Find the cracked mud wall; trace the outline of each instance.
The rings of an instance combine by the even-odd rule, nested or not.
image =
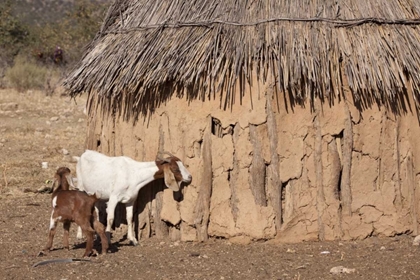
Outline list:
[[[220,110],[218,101],[187,101],[181,98],[174,98],[161,107],[149,118],[139,120],[136,125],[111,116],[103,116],[99,109],[89,111],[87,147],[111,155],[126,155],[140,161],[153,161],[158,151],[168,151],[181,158],[192,174],[194,180],[179,193],[174,193],[163,186],[163,182],[159,181],[141,189],[137,205],[138,219],[137,224],[139,239],[155,235],[184,241],[205,240],[208,236],[227,238],[242,236],[255,240],[276,238],[289,242],[308,240],[362,239],[374,235],[391,236],[404,233],[418,234],[420,190],[418,186],[420,170],[420,131],[415,112],[397,116],[381,108],[374,107],[360,111],[349,101],[336,102],[333,106],[319,103],[314,104],[315,111],[311,112],[309,104],[291,108],[287,99],[276,99],[273,87],[254,82],[252,100],[246,87],[241,106],[238,100],[231,110]],[[124,223],[124,209],[120,206],[117,224]]]

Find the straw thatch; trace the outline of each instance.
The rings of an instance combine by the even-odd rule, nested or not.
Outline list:
[[[287,94],[290,103],[319,98],[331,104],[343,97],[343,84],[348,83],[356,104],[362,108],[376,104],[384,105],[394,110],[407,110],[408,93],[413,94],[417,106],[420,87],[420,77],[417,73],[420,65],[420,0],[304,0],[206,1],[158,0],[148,1],[116,0],[111,7],[100,31],[89,47],[82,61],[64,83],[72,97],[84,92],[97,95],[105,111],[120,109],[127,116],[150,113],[161,103],[175,95],[186,95],[187,99],[220,100],[221,107],[225,109],[241,99],[244,92],[239,96],[232,95],[234,87],[251,81],[251,73],[256,73],[262,81],[269,75],[274,75],[279,94]]]

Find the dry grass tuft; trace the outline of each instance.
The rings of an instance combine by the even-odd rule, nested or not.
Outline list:
[[[5,80],[9,87],[14,88],[21,92],[24,92],[28,90],[45,90],[47,95],[51,95],[55,90],[58,84],[61,79],[61,74],[58,68],[37,62],[33,59],[22,55],[17,55],[14,60],[14,65],[6,70],[5,75]]]

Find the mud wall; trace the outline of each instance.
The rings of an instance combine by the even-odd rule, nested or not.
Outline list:
[[[154,182],[140,191],[137,207],[138,218],[137,225],[139,238],[146,238],[152,235],[186,241],[205,240],[210,236],[228,238],[240,236],[255,240],[276,238],[290,242],[309,240],[361,239],[374,235],[391,236],[404,233],[418,234],[419,206],[420,140],[420,131],[416,114],[410,111],[402,115],[396,115],[376,106],[360,111],[348,99],[339,101],[331,106],[316,101],[311,112],[309,103],[290,107],[290,99],[276,98],[275,87],[254,82],[254,86],[243,91],[243,97],[229,111],[220,109],[219,100],[203,102],[174,98],[161,107],[152,115],[138,121],[135,126],[119,117],[105,116],[93,106],[89,113],[88,124],[87,147],[111,155],[127,155],[139,161],[153,161],[158,151],[169,151],[183,160],[193,176],[193,182],[179,193],[174,193],[163,186],[163,181]],[[120,206],[120,218],[124,210]]]

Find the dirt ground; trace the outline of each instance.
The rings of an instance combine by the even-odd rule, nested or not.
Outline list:
[[[68,251],[62,249],[62,229],[58,229],[54,245],[55,249],[45,256],[36,256],[46,243],[50,212],[50,194],[33,192],[47,185],[58,166],[67,166],[75,173],[75,162],[72,156],[78,156],[83,152],[85,131],[84,97],[76,99],[76,103],[67,97],[54,96],[49,98],[41,92],[18,93],[12,90],[0,90],[0,245],[0,279],[420,279],[419,247],[412,245],[413,236],[399,236],[392,238],[373,237],[366,240],[346,242],[310,242],[298,244],[279,244],[275,241],[257,242],[248,245],[234,243],[228,240],[212,239],[205,243],[177,242],[152,238],[141,241],[139,246],[131,246],[124,237],[124,229],[116,231],[113,236],[111,249],[108,254],[90,258],[86,261],[76,261],[68,263],[54,263],[32,267],[43,260],[77,258],[83,256],[85,243],[76,239],[76,227],[72,226],[70,243],[75,245]],[[347,272],[334,274],[329,271],[336,266],[345,267]],[[42,162],[48,162],[48,168],[42,168]]]

